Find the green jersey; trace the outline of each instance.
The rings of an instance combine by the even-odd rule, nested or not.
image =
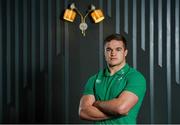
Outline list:
[[[128,115],[120,115],[110,119],[97,121],[94,123],[107,124],[136,124],[136,119],[146,91],[146,81],[142,74],[135,69],[130,67],[127,63],[123,68],[116,72],[114,75],[110,75],[109,69],[107,68],[103,69],[105,70],[100,71],[96,74],[94,76],[90,77],[85,86],[85,88],[83,94],[86,95],[90,94],[95,96],[96,100],[105,101],[110,100],[114,98],[118,98],[119,95],[124,91],[129,91],[133,93],[138,96],[138,101],[133,108],[129,111]]]

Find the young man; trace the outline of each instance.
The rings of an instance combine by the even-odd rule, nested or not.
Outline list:
[[[82,96],[80,101],[79,110],[79,115],[81,119],[90,120],[95,121],[95,123],[106,124],[136,124],[136,119],[141,105],[146,91],[146,81],[142,74],[136,70],[130,67],[126,62],[126,57],[128,52],[127,47],[127,42],[124,36],[120,34],[112,34],[105,39],[104,48],[104,53],[107,64],[107,66],[104,70],[99,72],[93,76],[89,78],[87,82]]]

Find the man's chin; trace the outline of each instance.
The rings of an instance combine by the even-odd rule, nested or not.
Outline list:
[[[122,64],[120,63],[109,63],[109,65],[108,63],[109,67],[113,67],[120,66]]]
[[[119,64],[109,64],[109,67],[114,67],[118,65]]]

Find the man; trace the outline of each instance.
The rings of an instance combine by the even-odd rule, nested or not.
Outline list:
[[[82,96],[80,101],[79,110],[79,115],[81,119],[95,121],[95,123],[106,124],[136,124],[136,119],[141,105],[146,91],[146,81],[142,74],[136,70],[130,67],[126,62],[126,57],[128,52],[127,47],[127,42],[125,38],[122,34],[112,34],[106,38],[104,42],[104,53],[107,64],[107,66],[104,70],[99,72],[93,76],[89,78],[87,82]]]

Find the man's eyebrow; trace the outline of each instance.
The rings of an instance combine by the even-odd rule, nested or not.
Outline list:
[[[122,49],[122,47],[116,47],[116,49]]]
[[[105,49],[113,49],[109,47],[108,47]]]
[[[123,49],[123,47],[117,47],[114,49]],[[108,47],[105,49],[112,49],[114,48]]]

